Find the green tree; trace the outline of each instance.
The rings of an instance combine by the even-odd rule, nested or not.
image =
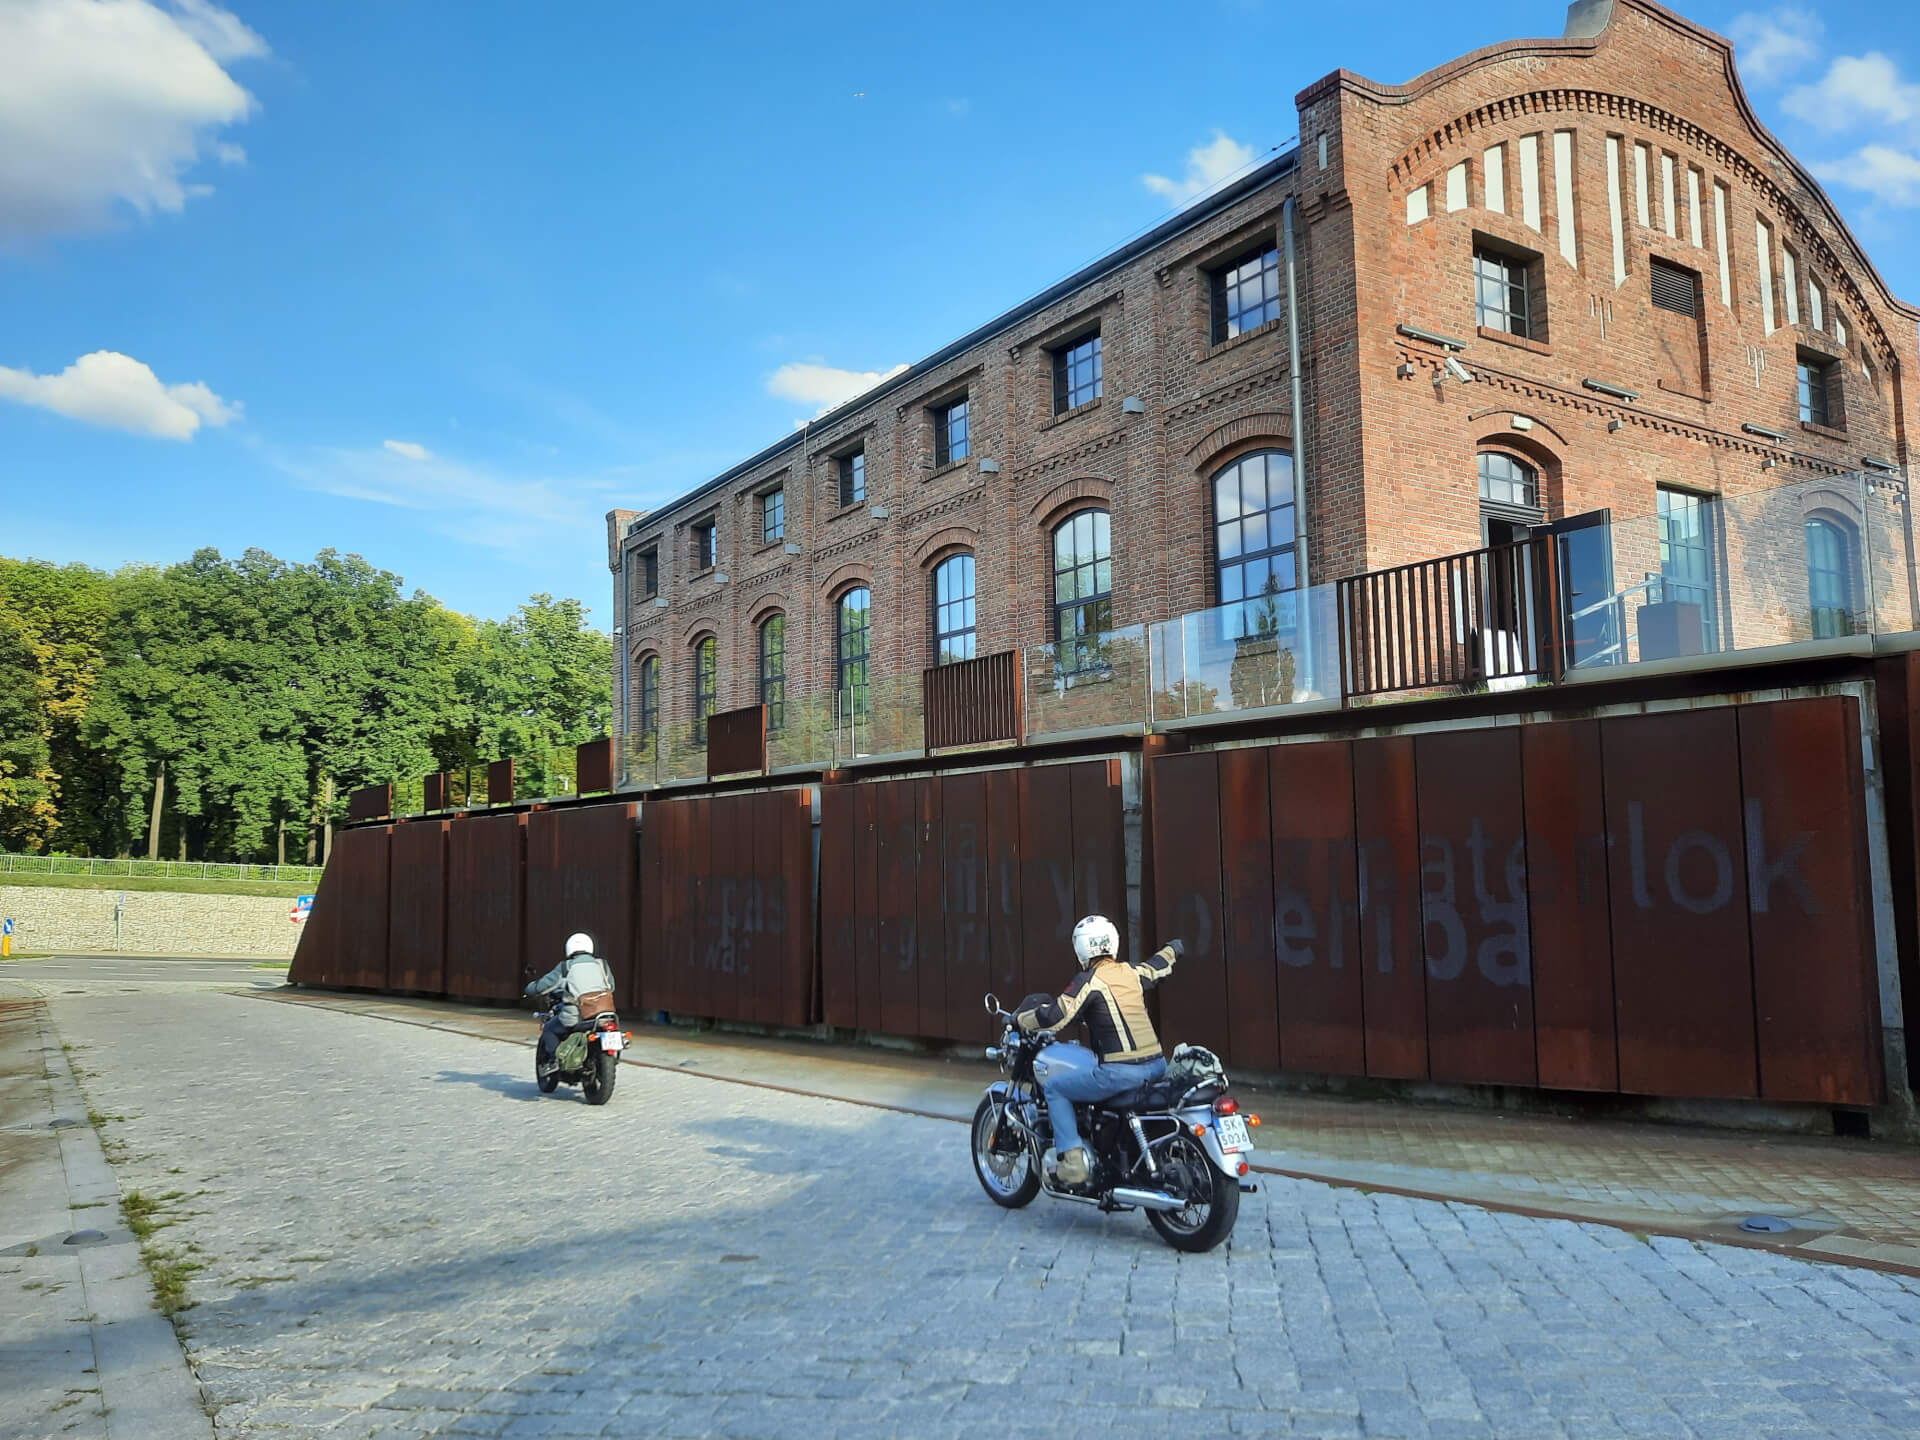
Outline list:
[[[82,851],[110,846],[110,831],[100,815],[106,777],[85,742],[81,727],[101,670],[103,637],[111,610],[110,576],[89,567],[0,558],[0,846],[30,850],[54,847]]]

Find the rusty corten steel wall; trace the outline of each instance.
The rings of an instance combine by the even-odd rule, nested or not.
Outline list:
[[[495,816],[468,816],[452,822],[448,850],[447,994],[463,998],[509,1000],[520,997],[524,946],[526,859],[525,851],[526,815],[511,814]]]
[[[566,936],[580,930],[594,937],[597,954],[612,966],[618,1004],[627,1004],[636,994],[636,884],[638,873],[637,804],[625,803],[531,812],[526,818],[526,947],[521,964],[522,985],[559,963]]]
[[[449,821],[415,821],[395,826],[390,843],[390,911],[388,984],[391,989],[438,995],[445,991],[447,900],[447,854],[450,825]]]
[[[719,1019],[791,1026],[813,1023],[816,1005],[813,980],[812,787],[787,790],[645,802],[640,819],[641,922],[638,991],[646,1009]]]
[[[331,852],[289,972],[289,983],[377,989],[388,987],[389,850],[392,825],[342,831],[334,837]]]
[[[1825,697],[1589,720],[1159,756],[1151,761],[1153,895],[1162,930],[1186,939],[1189,957],[1161,992],[1166,1041],[1200,1040],[1245,1067],[1451,1082],[1864,1105],[1884,1099],[1857,700]]]
[[[1009,1004],[1028,992],[1062,990],[1073,974],[1071,927],[1085,912],[1104,911],[1125,930],[1124,851],[1118,764],[1099,761],[829,786],[822,791],[820,836],[821,974],[824,1021],[838,1027],[959,1040],[981,1039],[988,1030],[980,999],[990,989]]]

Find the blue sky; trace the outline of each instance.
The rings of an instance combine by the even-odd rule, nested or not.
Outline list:
[[[0,0],[0,553],[109,566],[257,546],[300,560],[327,546],[360,554],[460,609],[498,617],[536,590],[581,596],[609,624],[602,513],[665,502],[881,373],[922,356],[1163,217],[1207,182],[1292,140],[1295,91],[1338,65],[1393,83],[1487,42],[1561,30],[1558,2],[1306,7],[1265,0],[978,6],[410,3],[406,1]],[[1841,2],[1820,9],[1696,3],[1682,12],[1740,41],[1744,73],[1764,120],[1820,176],[1898,294],[1920,303],[1920,17],[1911,6]]]

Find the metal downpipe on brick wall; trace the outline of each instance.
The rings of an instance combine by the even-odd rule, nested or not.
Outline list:
[[[1306,459],[1295,231],[1298,198],[1290,194],[1283,203],[1282,225],[1287,296],[1288,336],[1292,438],[1292,461],[1296,542],[1294,547],[1297,591],[1304,593],[1310,590],[1309,550],[1312,536],[1304,529],[1309,512],[1306,505]],[[1317,675],[1310,628],[1303,640],[1308,675]]]

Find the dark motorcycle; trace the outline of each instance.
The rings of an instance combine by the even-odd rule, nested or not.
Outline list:
[[[632,1038],[622,1030],[617,1014],[609,1008],[591,1017],[584,1016],[580,1025],[563,1037],[556,1051],[556,1069],[543,1075],[539,1070],[536,1047],[536,1083],[542,1093],[552,1093],[561,1083],[578,1084],[588,1105],[605,1105],[613,1096],[618,1070],[618,1056]],[[551,1008],[536,1013],[543,1027],[552,1013]]]
[[[977,1177],[989,1197],[1004,1208],[1022,1208],[1043,1190],[1054,1198],[1092,1205],[1104,1212],[1145,1210],[1150,1224],[1173,1248],[1194,1253],[1212,1250],[1232,1232],[1242,1193],[1257,1189],[1248,1179],[1256,1115],[1242,1115],[1217,1057],[1202,1047],[1179,1045],[1163,1078],[1101,1102],[1076,1105],[1076,1116],[1093,1167],[1085,1185],[1066,1186],[1044,1169],[1042,1158],[1053,1141],[1051,1121],[1034,1068],[1034,1058],[1055,1041],[1052,1033],[1022,1033],[990,993],[983,1003],[1003,1032],[1000,1043],[985,1052],[1002,1065],[1007,1077],[989,1086],[972,1121],[972,1150]],[[1018,1008],[1026,1009],[1051,997],[1033,995]]]

